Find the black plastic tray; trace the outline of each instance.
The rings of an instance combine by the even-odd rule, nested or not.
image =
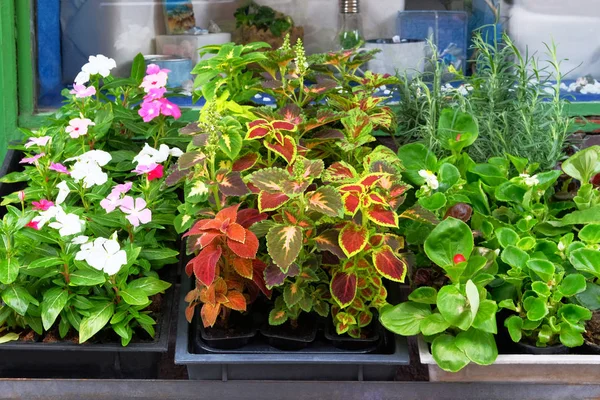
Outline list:
[[[167,353],[169,340],[169,333],[175,295],[175,284],[167,291],[163,301],[161,318],[157,322],[155,340],[147,342],[131,343],[124,348],[120,343],[100,344],[80,344],[59,342],[55,343],[25,342],[11,342],[0,344],[0,378],[109,378],[152,379],[158,377],[158,364],[163,353]]]
[[[330,345],[327,351],[304,350],[287,352],[265,347],[251,346],[236,350],[217,350],[204,347],[201,353],[194,350],[194,341],[195,331],[185,318],[185,294],[190,290],[192,281],[183,277],[181,287],[176,342],[175,363],[187,366],[189,379],[196,380],[335,380],[343,381],[370,380],[380,381],[393,380],[396,373],[396,366],[409,364],[409,358],[406,337],[390,336],[391,341],[388,354],[366,354],[356,351],[339,350]]]

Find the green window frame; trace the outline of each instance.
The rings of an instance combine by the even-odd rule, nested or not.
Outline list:
[[[34,50],[35,28],[33,16],[33,0],[1,0],[0,5],[0,58],[0,128],[4,137],[0,141],[0,162],[4,159],[10,142],[21,137],[20,128],[35,129],[42,125],[43,120],[49,113],[36,113],[35,67]],[[600,102],[576,102],[569,105],[567,109],[568,114],[572,116],[600,116]],[[586,132],[599,131],[600,123],[590,120],[578,128]]]

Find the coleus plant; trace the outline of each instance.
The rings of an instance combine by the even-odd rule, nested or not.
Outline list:
[[[85,342],[101,331],[114,332],[124,346],[132,340],[135,331],[143,330],[154,336],[155,314],[149,308],[155,296],[169,288],[170,284],[160,279],[158,272],[162,266],[177,263],[176,233],[172,227],[174,214],[180,201],[173,189],[164,190],[163,169],[183,151],[167,145],[182,124],[176,121],[181,115],[179,108],[165,97],[168,72],[155,65],[145,66],[142,54],[135,58],[130,78],[117,80],[110,76],[110,70],[116,66],[113,59],[93,55],[77,77],[73,90],[63,92],[67,101],[38,132],[25,131],[26,142],[16,148],[26,154],[20,162],[25,165],[24,171],[14,172],[1,178],[3,182],[26,182],[26,188],[3,198],[8,211],[1,223],[1,235],[4,243],[0,265],[0,326],[14,333],[21,333],[31,329],[40,335],[55,330],[61,338],[78,334],[79,343]]]
[[[432,355],[439,367],[447,371],[457,372],[471,362],[481,365],[491,365],[496,359],[498,352],[494,336],[497,332],[496,315],[498,306],[484,287],[494,280],[497,269],[496,253],[490,249],[474,246],[473,233],[467,224],[461,220],[449,217],[437,225],[425,241],[424,250],[430,260],[443,269],[451,281],[439,289],[428,286],[419,287],[410,294],[408,301],[395,306],[386,306],[381,311],[380,320],[384,327],[398,334],[406,336],[422,334],[426,341],[430,342]]]

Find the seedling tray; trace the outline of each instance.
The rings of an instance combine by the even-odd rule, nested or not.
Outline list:
[[[156,335],[154,341],[146,342],[131,343],[124,348],[120,343],[100,344],[80,344],[60,342],[52,343],[30,342],[21,342],[17,341],[0,344],[0,378],[111,378],[150,379],[158,377],[158,364],[162,354],[168,351],[169,332],[175,289],[175,285],[167,291],[162,304],[162,312],[156,327]]]
[[[176,341],[175,364],[187,365],[189,380],[323,380],[354,381],[358,380],[377,381],[393,380],[398,365],[407,365],[409,361],[408,349],[406,339],[398,336],[390,336],[389,350],[387,354],[365,353],[367,352],[341,350],[329,345],[315,343],[305,349],[297,351],[280,351],[262,342],[254,342],[240,349],[232,350],[217,350],[205,345],[194,346],[196,332],[192,327],[195,321],[189,324],[185,317],[185,294],[191,289],[191,280],[183,278],[181,287]]]

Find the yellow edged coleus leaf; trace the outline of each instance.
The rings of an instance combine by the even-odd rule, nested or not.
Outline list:
[[[249,180],[252,184],[261,190],[271,193],[279,193],[284,191],[282,185],[285,182],[291,180],[289,173],[285,170],[280,168],[265,168],[251,174]]]
[[[351,304],[355,299],[357,291],[357,275],[352,272],[337,271],[333,276],[330,283],[330,291],[333,298],[339,305],[342,309],[343,308]]]
[[[385,226],[397,228],[398,226],[398,215],[394,211],[385,209],[383,206],[376,204],[366,211],[366,215],[368,219],[381,226]]]
[[[307,193],[308,208],[315,211],[319,212],[328,216],[335,217],[339,216],[343,208],[341,195],[332,187],[328,186],[323,186],[313,192]]]
[[[282,143],[274,143],[264,142],[265,147],[274,152],[280,156],[285,159],[288,164],[292,164],[296,158],[297,152],[297,146],[293,138],[286,136],[282,139]]]
[[[228,132],[224,132],[222,133],[218,143],[219,147],[224,154],[231,160],[235,160],[239,154],[242,148],[242,143],[243,141],[241,135],[237,132],[232,131]]]
[[[345,255],[349,258],[357,254],[364,249],[368,241],[368,232],[367,228],[356,224],[352,222],[348,222],[341,230],[338,240],[341,248]]]
[[[275,264],[285,273],[293,262],[295,261],[302,247],[302,230],[299,226],[283,225],[274,225],[266,235],[268,252]]]
[[[393,253],[391,246],[385,245],[378,249],[374,250],[372,253],[372,260],[375,267],[380,274],[388,279],[399,282],[404,282],[408,268],[408,264],[407,260]]]

